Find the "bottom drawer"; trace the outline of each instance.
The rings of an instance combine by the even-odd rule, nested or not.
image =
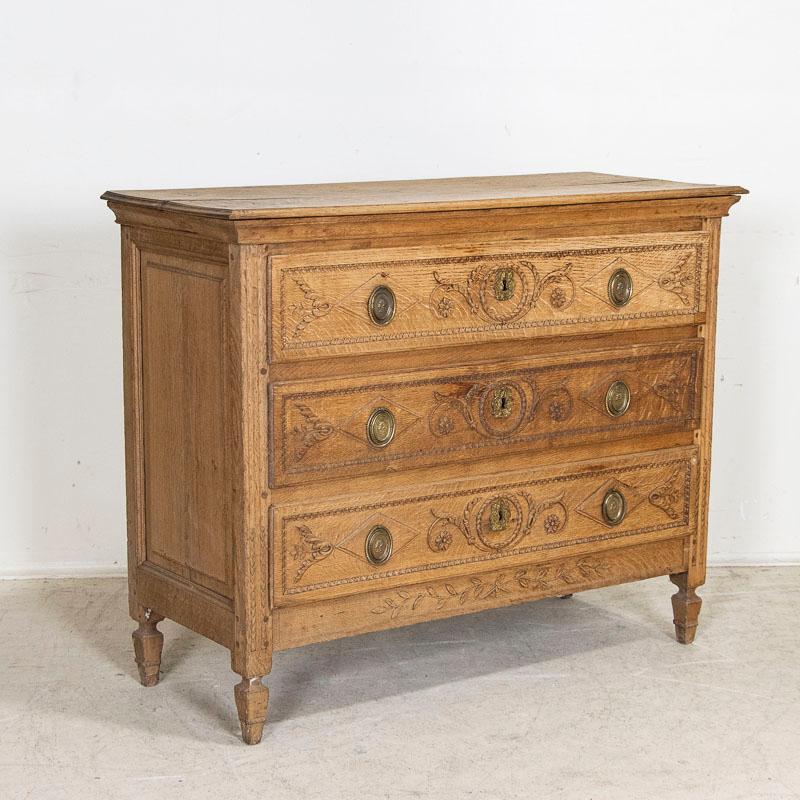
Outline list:
[[[271,512],[274,606],[334,597],[480,571],[553,558],[555,549],[562,555],[596,552],[618,544],[687,535],[694,527],[696,512],[697,453],[694,447],[687,447],[547,468],[510,472],[397,492],[355,495],[310,505],[275,506]]]

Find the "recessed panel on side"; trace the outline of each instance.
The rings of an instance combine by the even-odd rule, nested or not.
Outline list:
[[[142,257],[142,380],[144,427],[146,560],[224,596],[232,597],[231,558],[231,534],[226,494],[224,422],[225,394],[225,358],[224,335],[226,324],[225,267],[220,264],[185,259],[165,254],[143,252]]]

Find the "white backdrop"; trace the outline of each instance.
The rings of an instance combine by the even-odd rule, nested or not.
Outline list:
[[[32,0],[5,8],[0,29],[0,376],[0,575],[115,571],[124,565],[124,522],[118,228],[98,195],[105,189],[384,179],[575,170],[590,170],[703,182],[738,183],[752,190],[724,221],[710,550],[715,563],[800,561],[797,519],[790,506],[798,493],[800,296],[800,199],[797,13],[792,2],[481,2],[417,0],[398,2],[227,2],[47,3]]]

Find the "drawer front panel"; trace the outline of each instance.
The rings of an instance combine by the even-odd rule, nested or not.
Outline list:
[[[559,555],[588,555],[575,568],[601,574],[606,562],[601,553],[621,540],[640,541],[687,535],[696,523],[696,448],[681,448],[565,467],[508,473],[501,476],[448,483],[414,493],[387,494],[377,503],[372,495],[316,505],[272,508],[274,604],[283,605],[476,572],[476,564],[487,561],[486,569],[532,564]],[[524,580],[546,580],[535,568],[525,570]],[[377,533],[385,546],[377,551],[370,550]],[[389,552],[388,560],[375,564]]]
[[[708,233],[688,232],[553,240],[547,243],[520,242],[486,245],[364,250],[333,253],[276,255],[271,258],[271,359],[281,361],[336,354],[382,352],[468,342],[682,324],[700,319],[705,310],[705,287],[708,253]],[[394,296],[389,321],[385,315],[377,322],[369,307],[378,287],[388,287]],[[608,283],[623,271],[631,279],[628,287],[616,283],[617,299],[626,303],[615,305]]]
[[[273,385],[271,406],[274,449],[270,459],[271,484],[277,486],[327,478],[375,473],[508,452],[539,449],[636,435],[683,430],[694,426],[699,410],[699,364],[703,343],[696,341],[583,353],[576,364],[574,355],[453,369],[408,373],[394,379],[346,379]],[[613,417],[606,404],[610,387],[622,381],[629,392],[629,404],[625,412]],[[389,443],[374,438],[377,413],[394,431]]]

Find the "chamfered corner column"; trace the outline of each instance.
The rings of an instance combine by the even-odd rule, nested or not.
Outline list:
[[[227,452],[231,497],[234,567],[234,638],[231,659],[232,670],[242,678],[235,687],[234,695],[245,744],[260,743],[266,718],[269,692],[261,681],[272,669],[272,621],[269,597],[268,509],[270,500],[266,458],[268,422],[267,418],[269,374],[265,358],[267,290],[267,251],[265,246],[231,244],[229,250],[229,323],[227,332],[229,401],[226,410],[230,443]]]
[[[132,635],[135,657],[138,669],[140,682],[146,687],[154,686],[159,682],[161,660],[164,638],[162,632],[157,629],[157,624],[165,618],[149,609],[144,609],[139,618],[139,625]]]
[[[690,573],[685,572],[670,575],[670,581],[678,587],[678,591],[671,597],[676,637],[678,642],[682,644],[690,644],[694,641],[702,600],[696,593],[696,587],[690,583]]]

